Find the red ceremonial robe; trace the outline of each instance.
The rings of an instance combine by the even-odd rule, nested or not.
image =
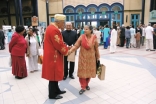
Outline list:
[[[43,56],[42,73],[42,78],[44,78],[50,81],[58,81],[63,80],[64,72],[63,55],[67,55],[68,53],[68,49],[66,45],[64,44],[62,35],[58,28],[57,27],[53,25],[49,25],[46,30],[44,44],[44,52]]]

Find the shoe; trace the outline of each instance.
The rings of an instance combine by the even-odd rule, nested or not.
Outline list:
[[[156,51],[154,50],[149,50],[152,51]]]
[[[49,97],[49,99],[62,99],[63,97],[58,95],[55,97]]]
[[[69,76],[69,78],[74,79],[75,79],[74,76]]]
[[[30,73],[33,73],[35,71],[30,71]]]
[[[14,77],[17,79],[22,79],[22,77],[16,76]]]
[[[90,87],[88,86],[85,88],[88,90],[90,90]]]
[[[61,91],[57,94],[62,94],[66,93],[66,91]]]
[[[64,77],[63,80],[66,80],[67,77]]]
[[[80,95],[84,93],[86,91],[82,89],[79,91],[79,93]]]
[[[149,49],[146,49],[146,51],[149,51]]]

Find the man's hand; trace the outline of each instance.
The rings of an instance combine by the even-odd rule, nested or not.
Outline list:
[[[68,46],[68,49],[71,49],[72,46]]]

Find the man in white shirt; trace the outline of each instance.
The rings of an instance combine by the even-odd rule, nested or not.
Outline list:
[[[100,44],[101,34],[101,33],[98,28],[95,28],[94,33],[96,36],[99,44]]]
[[[156,51],[154,50],[153,49],[153,36],[154,32],[153,27],[152,28],[150,23],[149,23],[145,30],[146,42],[146,51],[150,50],[151,51]]]

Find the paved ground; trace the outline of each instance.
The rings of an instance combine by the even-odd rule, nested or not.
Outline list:
[[[75,74],[76,79],[72,80],[68,78],[66,81],[61,81],[60,84],[61,89],[67,90],[67,93],[63,95],[63,99],[59,100],[48,100],[48,81],[41,78],[41,65],[39,65],[39,71],[35,73],[31,73],[27,78],[20,80],[15,79],[11,72],[11,68],[8,63],[9,57],[8,49],[4,50],[0,50],[0,104],[156,104],[156,51],[145,51],[145,48],[143,47],[140,49],[135,49],[117,48],[117,52],[114,54],[110,54],[108,50],[104,50],[102,46],[99,47],[101,56],[101,61],[106,67],[106,79],[103,81],[101,81],[97,78],[91,79],[89,85],[91,89],[90,91],[86,91],[83,95],[79,95],[80,86],[77,75],[77,60],[78,56],[76,56],[76,62],[75,71],[74,76]]]

